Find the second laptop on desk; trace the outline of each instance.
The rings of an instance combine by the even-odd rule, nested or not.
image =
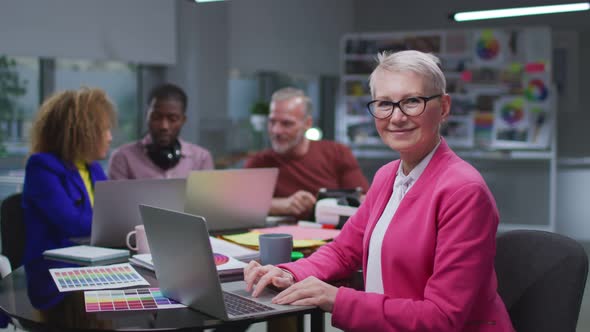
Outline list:
[[[146,204],[176,211],[182,211],[203,216],[208,219],[209,231],[243,230],[256,227],[264,227],[266,216],[269,210],[279,170],[275,168],[261,168],[259,169],[241,169],[198,171],[192,172],[187,179],[118,180],[97,182],[95,189],[95,200],[90,244],[95,246],[118,247],[125,247],[125,236],[137,225],[142,224],[138,208],[138,204]]]
[[[138,208],[139,204],[147,204],[180,211],[184,208],[185,201],[186,179],[148,179],[144,180],[130,180],[100,181],[95,183],[95,197],[90,244],[94,246],[115,247],[126,247],[126,235],[142,222]]]
[[[206,219],[209,231],[217,232],[222,231],[244,230],[255,228],[266,227],[266,217],[270,209],[278,174],[278,168],[258,168],[254,169],[239,169],[191,172],[187,180],[186,201],[184,211],[187,213],[202,216]]]

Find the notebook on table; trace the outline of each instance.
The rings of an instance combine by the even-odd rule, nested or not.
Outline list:
[[[126,247],[126,236],[137,225],[143,224],[139,214],[138,205],[143,204],[153,205],[174,210],[182,211],[185,203],[186,179],[148,179],[144,180],[128,180],[100,181],[95,183],[95,197],[90,244],[94,246],[117,247]]]
[[[158,282],[164,295],[194,309],[224,320],[231,320],[255,317],[262,317],[279,313],[309,310],[312,306],[293,306],[272,304],[271,300],[277,293],[267,288],[258,298],[253,298],[245,290],[246,285],[244,281],[240,281],[221,284],[217,271],[209,238],[206,221],[203,217],[144,205],[140,205],[140,211],[146,231]]]
[[[74,246],[43,251],[43,257],[50,259],[68,262],[87,264],[118,262],[125,261],[129,256],[129,250],[123,249],[115,249],[98,247],[84,245]]]
[[[186,201],[184,211],[188,213],[203,216],[207,221],[207,227],[213,232],[237,230],[246,230],[253,228],[265,227],[267,215],[269,211],[279,171],[275,168],[254,168],[252,169],[239,169],[200,171],[190,173],[187,179],[186,190]]]

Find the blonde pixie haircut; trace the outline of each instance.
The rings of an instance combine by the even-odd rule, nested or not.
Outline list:
[[[446,79],[440,67],[440,60],[435,56],[431,54],[413,50],[406,50],[393,53],[389,52],[383,52],[378,54],[377,61],[377,66],[371,74],[369,80],[369,84],[372,96],[375,96],[374,76],[378,72],[384,71],[395,72],[412,72],[422,77],[426,85],[425,88],[429,90],[428,93],[435,94],[442,94],[446,93]]]
[[[73,163],[77,161],[91,162],[95,158],[104,138],[104,132],[116,125],[116,118],[115,107],[103,90],[95,88],[82,88],[78,90],[68,90],[54,94],[46,100],[41,106],[31,132],[31,153],[47,152],[55,154],[64,161]]]

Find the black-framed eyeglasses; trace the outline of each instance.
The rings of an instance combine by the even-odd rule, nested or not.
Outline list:
[[[421,115],[425,110],[427,102],[433,99],[441,97],[442,93],[428,97],[420,96],[415,96],[404,98],[397,102],[382,100],[374,100],[368,103],[367,106],[368,110],[372,116],[378,119],[387,119],[392,115],[396,105],[404,115],[411,117],[415,117]]]

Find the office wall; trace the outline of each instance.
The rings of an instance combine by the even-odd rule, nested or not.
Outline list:
[[[0,4],[0,53],[18,56],[58,57],[107,60],[121,60],[136,63],[163,64],[171,64],[175,62],[176,55],[175,6],[173,1],[149,0],[103,0],[99,1],[89,0],[53,0],[49,1],[27,0],[3,0]]]
[[[227,127],[227,96],[228,60],[229,56],[228,41],[229,35],[227,2],[219,2],[199,4],[184,0],[177,0],[176,2],[178,14],[176,24],[178,43],[178,61],[176,65],[168,67],[166,71],[166,79],[183,87],[186,91],[189,101],[187,111],[188,120],[182,131],[182,137],[187,140],[201,145],[209,149],[217,156],[223,154],[225,150],[225,131]]]
[[[299,0],[295,1],[275,0],[240,0],[229,2],[230,50],[230,68],[245,73],[252,73],[261,69],[278,71],[294,74],[339,74],[339,37],[353,28],[353,0]]]

